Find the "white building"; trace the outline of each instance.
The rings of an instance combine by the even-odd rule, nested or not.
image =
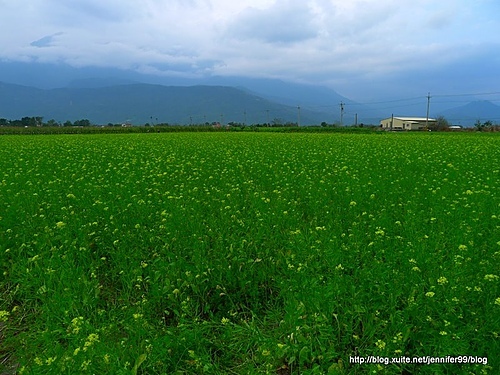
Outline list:
[[[426,126],[431,127],[435,125],[437,121],[436,119],[421,117],[390,117],[385,119],[381,120],[380,125],[384,130],[425,130]]]

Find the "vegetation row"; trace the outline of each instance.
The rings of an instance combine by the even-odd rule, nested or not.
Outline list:
[[[213,132],[76,136],[64,135],[0,137],[0,373],[30,374],[498,374],[500,369],[500,167],[500,139],[497,134],[432,134],[422,133],[338,134]],[[350,359],[359,356],[390,358],[425,356],[440,357],[467,355],[483,359],[481,364],[353,364]]]

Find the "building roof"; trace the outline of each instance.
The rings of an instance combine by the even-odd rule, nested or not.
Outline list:
[[[423,121],[436,121],[436,119],[423,117],[396,117],[396,116],[393,118],[398,119],[404,121],[414,121],[418,122]]]

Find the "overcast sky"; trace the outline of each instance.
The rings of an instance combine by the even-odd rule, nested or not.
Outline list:
[[[365,100],[376,99],[377,95],[395,90],[401,95],[424,95],[429,91],[441,93],[462,93],[499,91],[500,77],[500,0],[221,0],[0,0],[0,59],[14,61],[64,62],[76,66],[111,66],[163,75],[198,76],[220,75],[270,77],[294,81],[326,84],[345,96]]]

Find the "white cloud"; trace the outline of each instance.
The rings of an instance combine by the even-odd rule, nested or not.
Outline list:
[[[65,62],[78,66],[92,65],[131,68],[163,74],[197,75],[212,74],[269,76],[317,82],[342,82],[347,77],[361,79],[375,79],[422,70],[424,66],[434,69],[465,59],[470,60],[473,45],[475,54],[484,46],[498,45],[497,38],[499,3],[495,0],[477,0],[473,4],[467,0],[310,0],[301,2],[290,0],[74,0],[2,0],[0,4],[0,23],[5,29],[17,32],[0,34],[0,59],[52,61]]]

